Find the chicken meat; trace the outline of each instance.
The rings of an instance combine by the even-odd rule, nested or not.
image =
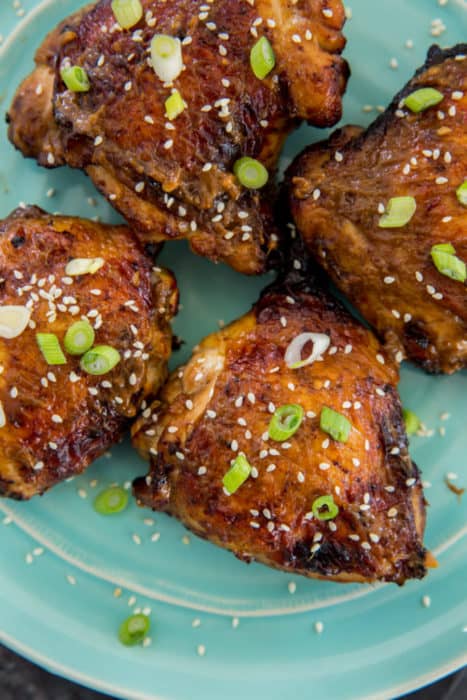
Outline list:
[[[171,351],[171,332],[169,322],[177,306],[177,287],[171,274],[158,268],[143,253],[137,240],[125,226],[106,226],[81,219],[50,215],[34,206],[16,211],[0,223],[0,494],[17,499],[27,499],[80,472],[121,438],[133,417],[153,399],[167,375],[166,363]]]
[[[346,582],[403,581],[425,575],[426,554],[422,542],[425,519],[425,507],[419,471],[410,458],[397,388],[398,367],[382,349],[377,339],[321,288],[303,256],[295,257],[291,271],[267,290],[249,313],[201,342],[186,365],[173,372],[159,398],[133,428],[134,445],[151,462],[150,474],[135,481],[134,490],[139,504],[177,517],[194,533],[232,551],[239,558],[315,578]]]
[[[138,23],[125,31],[116,23],[110,0],[100,0],[67,19],[48,36],[36,56],[36,68],[18,89],[8,115],[10,139],[25,156],[36,158],[45,168],[67,164],[85,170],[94,183],[143,239],[157,242],[187,237],[193,250],[216,261],[222,260],[243,273],[258,274],[272,263],[279,236],[272,215],[274,192],[273,177],[280,149],[287,134],[303,119],[317,126],[331,126],[341,118],[341,101],[348,75],[347,63],[339,56],[346,42],[341,32],[345,17],[341,0],[304,0],[296,4],[287,0],[221,1],[207,5],[185,0],[166,2],[142,0],[144,15]],[[157,75],[150,60],[152,38],[157,34],[181,41],[183,71],[168,84]],[[261,188],[248,178],[241,183],[234,173],[234,163],[245,157],[253,158],[269,171],[269,182]],[[62,79],[63,67],[82,67],[90,84],[87,92],[69,91]],[[272,68],[268,44],[259,44],[260,62],[269,59],[269,72],[262,80],[253,73],[249,55],[255,43],[268,39],[276,65]],[[175,108],[170,114],[166,101],[175,90]]]
[[[386,111],[365,131],[356,127],[347,127],[337,132],[327,141],[311,146],[293,164],[288,175],[292,212],[307,247],[336,284],[377,331],[389,352],[400,362],[405,356],[432,373],[451,373],[467,366],[467,288],[466,283],[467,241],[467,44],[444,50],[434,47],[430,50],[426,62],[392,102]]]

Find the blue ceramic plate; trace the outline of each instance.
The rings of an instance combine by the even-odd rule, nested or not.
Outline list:
[[[0,640],[42,665],[79,682],[125,698],[163,698],[173,700],[254,698],[319,697],[338,699],[387,698],[421,686],[463,665],[467,657],[467,500],[460,502],[444,483],[445,474],[455,472],[458,485],[467,485],[465,416],[467,375],[433,378],[407,365],[402,370],[401,390],[404,401],[424,419],[427,435],[412,440],[412,454],[423,469],[430,504],[426,542],[438,558],[440,566],[421,582],[410,582],[405,587],[341,585],[297,578],[289,590],[290,577],[257,565],[246,566],[229,554],[187,534],[177,521],[132,507],[114,519],[101,518],[91,507],[95,492],[112,482],[128,483],[146,468],[127,444],[114,449],[83,476],[28,504],[0,503]],[[352,16],[347,25],[348,51],[353,74],[345,101],[345,121],[368,124],[423,60],[435,32],[443,46],[467,39],[467,4],[462,0],[352,0]],[[178,276],[183,307],[174,328],[187,342],[173,358],[173,366],[185,360],[198,339],[247,310],[266,280],[243,278],[230,270],[193,256],[184,244],[167,245],[161,260]],[[2,126],[0,141],[0,216],[6,215],[22,201],[70,214],[116,220],[115,215],[85,177],[71,170],[45,171],[12,150]],[[31,70],[34,50],[50,28],[85,0],[2,0],[0,11],[0,99],[5,110],[20,79]],[[116,639],[119,622],[136,608],[151,608],[153,643],[145,648],[124,649]],[[283,158],[283,166],[306,144],[324,134],[304,127],[290,139]]]

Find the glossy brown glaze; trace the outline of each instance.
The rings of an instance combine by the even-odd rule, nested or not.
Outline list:
[[[66,164],[83,169],[144,240],[159,241],[187,237],[193,250],[214,260],[223,260],[241,272],[255,274],[265,270],[270,253],[277,247],[277,233],[272,216],[273,177],[280,148],[289,131],[303,118],[320,127],[337,123],[349,68],[339,55],[345,44],[341,31],[345,18],[341,0],[304,0],[297,4],[286,0],[237,1],[219,0],[204,11],[192,0],[178,0],[169,3],[142,0],[146,18],[130,31],[121,31],[115,23],[110,0],[103,0],[64,21],[46,40],[36,56],[37,68],[20,87],[9,111],[11,141],[24,153],[48,167]],[[183,39],[184,72],[173,82],[188,106],[172,123],[166,119],[164,103],[171,92],[159,79],[147,61],[151,38],[160,32]],[[232,173],[235,160],[246,155],[259,159],[270,170],[270,184],[258,192],[244,188]],[[250,49],[263,34],[271,40],[276,56],[276,67],[264,81],[256,79],[250,67]],[[59,70],[65,59],[86,69],[92,86],[88,94],[69,92],[61,80]]]
[[[188,363],[173,373],[149,416],[138,420],[133,429],[134,444],[151,463],[150,475],[135,482],[135,493],[140,504],[174,515],[198,535],[228,549],[245,561],[255,560],[286,571],[330,580],[369,582],[379,580],[401,582],[425,574],[425,553],[422,542],[425,519],[424,501],[418,469],[410,460],[397,389],[398,373],[396,365],[383,352],[376,338],[315,285],[304,284],[296,271],[265,292],[251,312],[201,342]],[[284,352],[293,338],[307,331],[327,334],[332,342],[321,361],[294,371],[285,365]],[[267,434],[271,414],[278,406],[293,403],[300,404],[307,414],[297,433],[286,443],[274,442]],[[325,405],[337,411],[349,419],[353,427],[347,443],[336,442],[320,429],[320,412]],[[225,495],[222,480],[239,451],[244,453],[255,471],[233,495]],[[332,494],[340,509],[336,519],[328,523],[309,516],[316,497]]]
[[[0,494],[20,499],[26,499],[43,492],[58,482],[82,472],[90,463],[121,438],[130,421],[155,394],[167,375],[166,363],[171,351],[171,333],[169,322],[176,309],[177,289],[172,274],[154,268],[129,230],[122,226],[106,226],[76,218],[52,216],[34,207],[17,211],[0,223],[0,305],[26,305],[32,309],[30,324],[22,334],[12,339],[0,338],[0,399],[6,421],[0,432]],[[110,373],[100,376],[91,376],[80,369],[80,358],[66,354],[67,364],[58,366],[48,365],[37,346],[36,332],[55,333],[62,344],[66,329],[85,316],[95,328],[95,344],[109,344],[120,352],[122,360]],[[106,263],[96,273],[72,277],[66,276],[65,267],[72,258],[102,257]]]
[[[356,127],[348,127],[335,133],[330,140],[308,148],[292,166],[289,175],[293,215],[309,249],[338,286],[376,329],[390,351],[399,361],[405,356],[421,365],[426,371],[451,373],[467,365],[467,286],[441,274],[434,265],[429,251],[437,243],[451,243],[462,260],[467,261],[467,210],[456,199],[456,190],[466,177],[467,117],[467,60],[458,59],[467,52],[466,44],[443,51],[435,47],[430,50],[427,61],[382,115],[364,132]],[[377,209],[392,197],[407,196],[415,197],[417,208],[412,220],[402,228],[384,229],[377,226],[382,213]],[[400,105],[404,97],[420,87],[434,87],[445,96],[440,104],[416,115]]]

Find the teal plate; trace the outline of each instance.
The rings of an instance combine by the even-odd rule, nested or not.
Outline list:
[[[44,497],[27,504],[0,503],[0,640],[43,666],[79,682],[124,698],[191,700],[303,697],[321,696],[338,700],[393,697],[418,687],[462,666],[467,661],[467,500],[459,501],[443,482],[447,473],[456,472],[458,486],[467,485],[465,416],[467,381],[466,372],[450,377],[429,377],[407,364],[402,369],[401,394],[409,407],[421,416],[427,428],[425,437],[415,437],[411,445],[413,456],[422,468],[430,503],[426,542],[440,562],[423,582],[409,582],[405,587],[341,585],[294,578],[295,591],[290,576],[256,565],[246,566],[229,554],[189,535],[175,520],[138,509],[133,503],[123,515],[108,520],[94,513],[91,500],[101,488],[115,481],[127,485],[146,468],[126,443],[98,461],[85,475],[62,485]],[[467,39],[467,3],[463,0],[352,0],[352,16],[346,27],[349,59],[353,74],[345,101],[345,122],[368,123],[422,62],[435,32],[444,46]],[[268,279],[247,279],[192,255],[184,244],[167,245],[160,260],[175,271],[181,288],[182,309],[174,329],[187,342],[173,357],[173,367],[186,359],[193,345],[203,336],[246,311]],[[66,169],[48,172],[23,159],[8,143],[4,128],[0,140],[0,216],[6,215],[22,201],[36,203],[50,210],[116,221],[116,216],[83,175]],[[5,110],[20,79],[31,70],[34,50],[50,27],[81,5],[82,0],[3,0],[0,10],[0,100]],[[136,608],[151,608],[152,645],[128,650],[118,643],[116,633],[120,621]],[[290,138],[281,162],[283,166],[307,143],[322,137],[325,133],[304,127]]]

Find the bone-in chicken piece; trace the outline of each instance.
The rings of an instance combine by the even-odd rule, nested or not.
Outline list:
[[[467,173],[467,45],[463,44],[447,50],[431,49],[425,64],[395,98],[387,110],[365,131],[351,126],[337,132],[327,141],[310,147],[292,165],[289,176],[293,216],[308,248],[337,285],[375,328],[391,353],[400,361],[406,356],[428,371],[450,373],[467,366],[467,288],[465,282],[465,264],[467,260],[467,194],[460,191]],[[409,210],[404,220],[394,221],[393,205],[401,202],[400,197],[408,197]],[[438,103],[428,107],[422,101],[429,95]],[[433,247],[440,245],[449,246],[445,251]]]
[[[55,484],[80,473],[94,460],[120,439],[131,421],[155,395],[167,375],[166,363],[171,351],[171,332],[169,324],[177,306],[177,288],[171,273],[152,267],[152,261],[144,255],[137,240],[125,226],[105,226],[81,219],[50,215],[35,207],[17,210],[0,224],[0,494],[18,499],[26,499],[42,493]],[[87,346],[93,354],[84,354]]]
[[[331,126],[341,118],[341,99],[349,72],[346,62],[339,56],[345,44],[341,31],[345,18],[341,0],[305,0],[297,4],[284,0],[250,2],[219,0],[202,8],[196,2],[143,0],[144,16],[133,28],[122,31],[115,19],[110,0],[102,0],[71,17],[50,34],[36,55],[36,69],[20,86],[9,112],[11,141],[27,156],[35,158],[47,168],[65,164],[85,170],[100,190],[146,242],[188,238],[193,251],[217,261],[222,260],[243,273],[262,273],[279,241],[272,215],[273,177],[279,152],[286,135],[304,118],[316,126]],[[171,84],[164,84],[150,65],[150,45],[155,34],[164,34],[182,40],[183,71]],[[269,172],[269,183],[261,189],[247,189],[233,173],[235,161],[247,156],[260,161]],[[255,77],[250,62],[250,52],[255,43],[266,36],[275,54],[275,67],[262,79]],[[61,68],[72,65],[84,68],[91,86],[88,92],[71,92],[61,79]],[[174,88],[185,104],[178,116],[169,116],[165,104]]]
[[[232,551],[240,560],[254,560],[289,572],[326,580],[368,582],[379,580],[400,582],[425,576],[425,552],[422,542],[425,518],[424,502],[418,469],[410,459],[397,389],[398,369],[370,332],[349,316],[342,306],[313,282],[303,260],[295,260],[293,272],[267,290],[249,313],[201,342],[187,364],[173,373],[148,417],[139,419],[133,428],[134,444],[151,463],[150,475],[135,482],[135,494],[140,504],[178,517],[194,533]],[[294,366],[313,352],[315,362],[300,367]],[[313,333],[314,344],[303,342]],[[296,432],[289,430],[295,421]]]

